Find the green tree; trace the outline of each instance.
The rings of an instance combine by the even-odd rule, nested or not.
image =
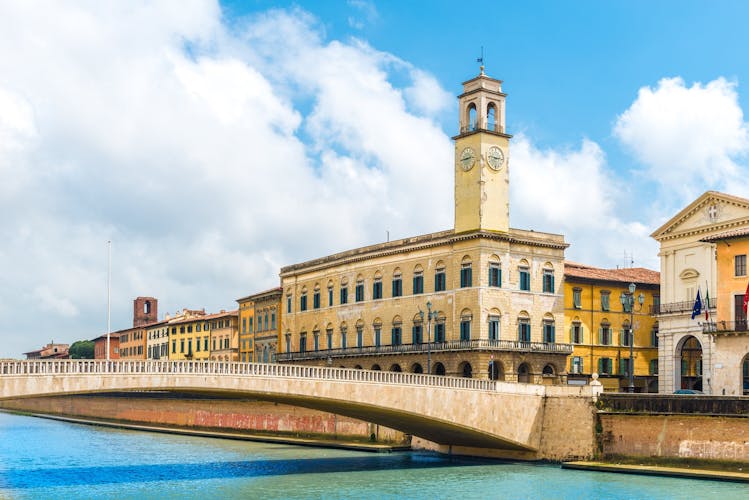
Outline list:
[[[69,349],[69,354],[71,359],[94,359],[94,342],[90,340],[80,340],[82,341],[77,341],[72,344]]]

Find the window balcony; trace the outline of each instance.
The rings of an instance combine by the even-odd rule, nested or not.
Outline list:
[[[364,356],[426,353],[428,349],[433,353],[463,351],[484,351],[527,352],[550,353],[568,355],[573,352],[572,344],[532,342],[523,342],[504,340],[494,340],[480,339],[478,340],[425,343],[341,348],[313,351],[304,351],[277,353],[278,362]]]
[[[694,300],[689,301],[685,301],[660,304],[650,306],[650,314],[654,315],[679,314],[688,312],[691,314],[694,307]],[[709,304],[703,303],[703,312],[705,307],[713,311],[717,308],[717,301],[714,297],[709,299]]]
[[[724,321],[706,322],[702,324],[704,333],[727,334],[745,334],[749,333],[749,328],[747,320],[741,320],[737,321]]]

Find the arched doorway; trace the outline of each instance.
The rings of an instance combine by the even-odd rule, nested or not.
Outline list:
[[[402,372],[402,370],[399,364],[392,364],[389,371],[394,372]]]
[[[742,395],[749,395],[749,353],[744,358],[742,364]]]
[[[463,378],[472,378],[472,367],[470,363],[466,362],[462,362],[459,367],[459,372]]]
[[[677,346],[676,353],[676,370],[678,374],[677,381],[677,388],[703,391],[702,372],[702,347],[699,341],[696,337],[690,335],[682,339]]]
[[[542,375],[545,376],[554,376],[555,372],[554,366],[550,364],[546,364],[548,365],[545,365],[542,371]]]
[[[437,375],[444,376],[446,372],[445,367],[442,363],[438,362],[434,364],[433,370],[433,374]]]
[[[526,363],[522,363],[518,369],[518,383],[530,383],[531,379],[530,372],[530,366]]]
[[[381,371],[381,367],[377,364],[374,364],[371,369],[371,370],[376,371]]]
[[[503,380],[505,379],[503,366],[501,362],[493,359],[489,361],[488,370],[488,375],[490,380]]]
[[[414,373],[420,374],[423,373],[423,368],[421,364],[417,363],[414,363],[411,368],[411,372]]]

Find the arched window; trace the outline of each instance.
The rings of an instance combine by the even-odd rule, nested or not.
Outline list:
[[[555,369],[553,365],[549,364],[548,364],[546,365],[545,365],[542,371],[542,376],[554,376],[555,372]]]
[[[435,281],[434,288],[435,292],[444,291],[446,290],[446,267],[443,261],[438,261],[435,267]]]
[[[446,342],[446,315],[441,311],[437,313],[437,318],[434,324],[434,342],[441,343]]]
[[[339,300],[340,304],[344,304],[348,303],[348,280],[345,276],[341,280],[339,295]]]
[[[494,308],[490,311],[488,317],[488,337],[490,341],[498,341],[500,338],[500,313],[498,309]]]
[[[501,287],[502,278],[501,275],[501,266],[499,257],[495,255],[492,255],[489,260],[488,277],[488,283],[490,287]]]
[[[356,344],[358,348],[362,348],[363,346],[364,338],[363,333],[364,327],[364,323],[360,318],[356,323],[355,327],[356,329]]]
[[[382,299],[382,272],[377,271],[374,276],[372,292],[372,300]]]
[[[400,316],[395,316],[392,323],[391,336],[391,345],[398,346],[402,344],[402,321]]]
[[[355,293],[355,298],[356,302],[360,302],[364,300],[364,280],[363,278],[360,274],[357,278],[356,282]]]
[[[328,350],[333,349],[333,324],[329,322],[326,326],[326,346]]]
[[[421,315],[417,313],[412,320],[413,324],[412,325],[412,343],[414,345],[423,343],[423,327],[422,322]]]
[[[373,322],[373,338],[374,344],[377,348],[381,346],[381,342],[382,322],[380,318],[376,318]]]
[[[342,322],[340,326],[341,344],[341,348],[346,350],[347,346],[347,326],[346,322]]]
[[[422,365],[418,363],[414,363],[411,368],[411,372],[416,374],[420,374],[423,373],[423,369]]]
[[[477,113],[476,106],[473,102],[467,106],[467,115],[468,131],[477,130]]]
[[[610,324],[608,320],[604,318],[601,322],[599,329],[599,334],[598,343],[602,345],[612,345],[612,339],[611,328]]]
[[[531,342],[531,338],[530,317],[526,311],[521,311],[517,318],[518,330],[518,342]]]
[[[320,331],[317,325],[315,325],[312,332],[313,336],[314,350],[315,352],[319,351],[319,341]]]
[[[629,346],[632,339],[633,332],[630,331],[630,324],[629,320],[625,319],[622,324],[622,328],[620,332],[620,346]]]
[[[529,365],[526,363],[522,363],[518,368],[518,383],[530,383],[531,379],[531,374]]]
[[[526,259],[520,261],[518,266],[519,286],[519,290],[526,291],[530,291],[530,267]]]
[[[424,284],[423,269],[421,265],[417,264],[414,269],[413,274],[413,293],[414,295],[418,294],[422,294],[424,290]]]
[[[464,256],[461,263],[460,280],[460,288],[472,287],[472,262],[470,256]]]
[[[402,370],[399,364],[392,364],[389,370],[389,371],[394,372],[402,372]]]
[[[497,111],[496,107],[494,103],[489,103],[487,108],[486,123],[486,128],[489,130],[496,131],[497,117]]]
[[[547,313],[543,319],[543,343],[555,343],[555,321],[553,315]]]
[[[469,309],[462,309],[460,317],[460,338],[461,342],[467,342],[471,340],[471,328],[472,314]]]
[[[438,362],[434,364],[433,374],[443,376],[446,374],[446,370],[444,365],[440,362]]]
[[[544,264],[543,275],[543,280],[542,289],[543,293],[555,293],[555,282],[554,269],[553,265],[549,262]]]
[[[302,289],[300,297],[300,311],[306,311],[307,309],[307,289],[305,285]]]
[[[472,378],[472,367],[470,363],[466,361],[463,361],[459,366],[459,372],[463,378]]]
[[[399,297],[403,295],[402,278],[402,274],[400,269],[396,268],[393,273],[391,292],[392,291],[391,297]]]
[[[334,305],[334,293],[333,295],[334,288],[334,284],[332,280],[329,280],[327,285],[328,297],[328,306],[331,307]]]
[[[575,317],[572,322],[570,329],[570,342],[574,344],[581,344],[584,342],[583,331],[583,327],[579,317]]]
[[[318,310],[321,306],[321,290],[320,285],[321,284],[317,283],[314,285],[313,302],[313,308]]]

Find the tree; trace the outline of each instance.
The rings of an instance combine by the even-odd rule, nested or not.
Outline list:
[[[88,340],[80,340],[82,341],[77,341],[72,344],[69,349],[69,354],[71,359],[94,359],[94,341]]]

